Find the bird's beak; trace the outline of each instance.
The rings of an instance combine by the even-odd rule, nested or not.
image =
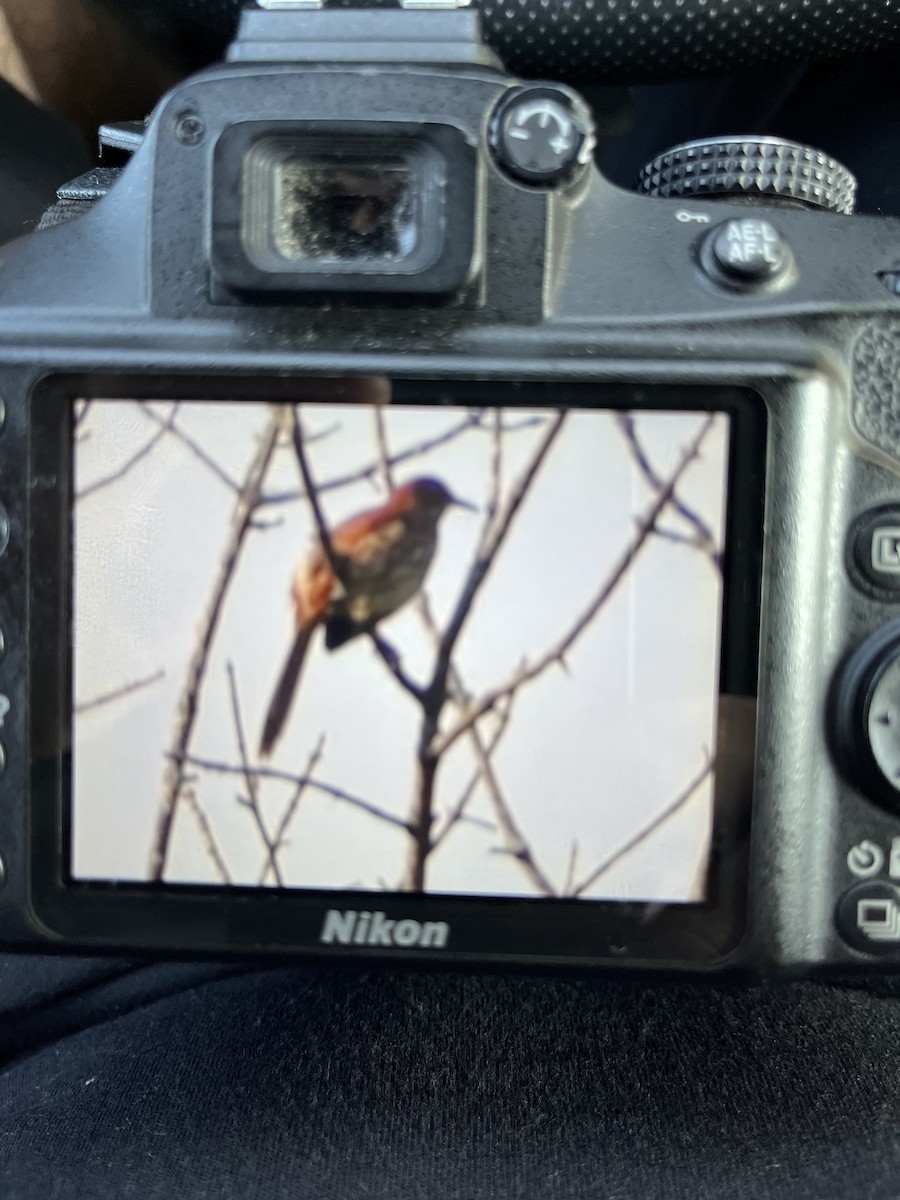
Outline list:
[[[477,506],[471,503],[454,496],[450,496],[450,504],[474,512],[478,512],[479,510]]]

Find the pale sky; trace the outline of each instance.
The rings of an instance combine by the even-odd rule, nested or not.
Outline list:
[[[492,761],[506,802],[543,872],[562,891],[574,848],[576,881],[642,831],[694,778],[715,748],[721,580],[709,559],[691,545],[651,537],[614,594],[567,656],[567,668],[553,667],[518,693],[509,724]],[[76,504],[75,697],[78,705],[163,671],[160,681],[75,717],[73,874],[80,879],[145,879],[167,751],[173,742],[177,703],[228,533],[236,496],[185,446],[169,433],[118,480],[83,497]],[[477,599],[453,658],[471,693],[495,689],[563,636],[599,590],[653,498],[611,413],[570,412]],[[414,800],[420,711],[363,637],[329,654],[318,630],[305,663],[296,702],[270,766],[300,774],[323,733],[325,746],[315,777],[406,819]],[[292,640],[291,577],[314,540],[314,521],[305,499],[265,506],[243,546],[206,674],[190,752],[203,759],[239,764],[226,666],[232,662],[252,755],[274,685]],[[410,840],[404,831],[324,794],[306,790],[279,861],[288,886],[395,888],[402,877]],[[425,587],[441,628],[453,610],[481,533],[494,449],[490,417],[476,429],[395,469],[398,482],[434,475],[481,512],[448,509]],[[709,843],[712,787],[707,780],[687,804],[599,878],[586,896],[671,901],[699,899]],[[520,865],[503,852],[491,798],[482,783],[427,867],[430,892],[536,895]],[[76,459],[76,492],[117,471],[158,428],[136,402],[97,401],[81,426]],[[189,402],[177,414],[178,425],[235,479],[242,479],[272,410],[264,404]],[[256,883],[266,858],[251,814],[239,801],[241,777],[198,772],[193,785],[234,883]],[[321,483],[378,459],[373,410],[360,406],[304,405],[306,434],[327,433],[307,448],[313,476]],[[678,490],[722,539],[728,436],[728,418],[720,414]],[[706,414],[646,412],[636,415],[639,435],[659,475],[669,476]],[[170,882],[219,882],[191,810],[180,804],[165,874]],[[433,666],[434,648],[414,602],[380,626],[411,676],[424,682]],[[384,410],[389,446],[395,452],[457,426],[464,409],[398,408]],[[508,496],[543,434],[547,411],[505,410],[507,423],[539,418],[540,425],[507,432],[502,445],[503,493]],[[471,741],[462,737],[438,768],[435,813],[451,811],[477,766]],[[321,500],[330,525],[385,500],[380,478],[326,492]],[[295,452],[286,444],[277,450],[264,488],[270,495],[299,489]],[[292,785],[271,779],[260,785],[264,817],[273,829],[290,799]],[[690,534],[690,526],[670,511],[665,528]],[[489,715],[479,727],[488,741],[496,721]],[[443,729],[458,716],[448,706]]]

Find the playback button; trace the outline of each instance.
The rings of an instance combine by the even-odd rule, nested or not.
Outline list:
[[[851,528],[848,543],[848,564],[851,576],[864,590],[875,589],[893,599],[900,599],[900,504],[876,507],[858,517]]]
[[[837,929],[843,940],[856,949],[872,955],[897,954],[900,950],[900,888],[884,880],[857,883],[844,894],[838,905],[836,917]]]

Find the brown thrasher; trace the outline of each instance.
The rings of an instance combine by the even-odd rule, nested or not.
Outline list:
[[[292,592],[296,616],[296,632],[294,642],[269,706],[260,742],[260,755],[270,754],[287,718],[311,636],[320,623],[325,625],[325,644],[329,651],[372,629],[413,597],[420,590],[436,550],[438,521],[450,504],[471,509],[475,506],[455,498],[439,480],[421,477],[393,490],[384,505],[349,518],[330,533],[329,542],[341,578],[337,577],[321,544],[299,565],[294,577]]]

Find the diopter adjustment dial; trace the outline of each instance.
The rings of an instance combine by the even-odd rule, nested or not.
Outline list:
[[[837,161],[813,147],[777,138],[759,137],[736,137],[693,141],[674,147],[647,164],[640,173],[637,190],[649,195],[668,198],[726,197],[770,203],[785,203],[845,214],[853,213],[857,186],[854,176]]]

